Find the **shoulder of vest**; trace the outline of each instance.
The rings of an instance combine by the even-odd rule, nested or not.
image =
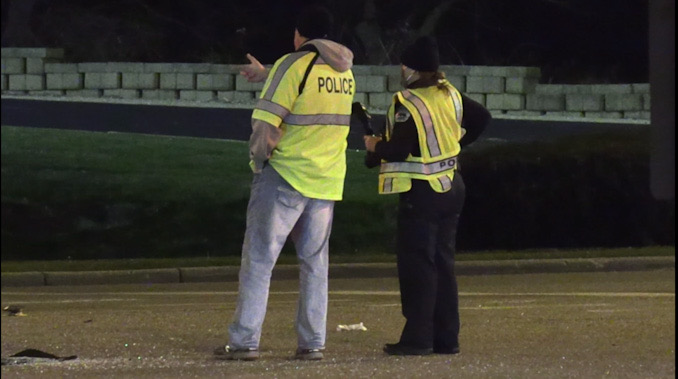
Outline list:
[[[284,68],[286,70],[292,67],[294,67],[312,58],[316,53],[309,51],[296,51],[284,55],[276,61],[275,66]]]

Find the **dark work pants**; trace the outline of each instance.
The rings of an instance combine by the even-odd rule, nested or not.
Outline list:
[[[456,234],[459,217],[465,200],[465,185],[459,171],[454,176],[451,190],[445,193],[436,193],[426,181],[414,180],[410,192],[400,194],[397,233],[397,260],[402,307],[402,311],[406,321],[400,340],[400,344],[420,348],[451,349],[458,346],[458,338],[460,326],[457,283],[454,271]]]

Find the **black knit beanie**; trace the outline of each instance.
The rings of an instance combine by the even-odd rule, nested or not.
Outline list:
[[[326,8],[319,6],[311,6],[301,11],[297,20],[296,27],[300,35],[309,39],[324,38],[328,38],[333,26],[333,18],[331,13]]]
[[[428,36],[419,37],[419,38],[405,49],[401,56],[401,63],[406,66],[416,71],[425,72],[434,72],[438,70],[440,64],[437,43],[432,37]]]

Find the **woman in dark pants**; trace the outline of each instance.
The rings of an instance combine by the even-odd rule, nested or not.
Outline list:
[[[367,153],[366,162],[367,167],[380,166],[379,192],[383,194],[398,193],[400,197],[397,232],[397,257],[402,309],[406,321],[399,343],[385,345],[384,351],[391,355],[455,354],[459,352],[459,331],[460,327],[457,284],[454,271],[456,232],[465,197],[465,186],[457,165],[457,157],[462,148],[477,139],[491,119],[489,112],[481,105],[458,92],[438,70],[439,64],[437,47],[431,38],[423,37],[407,48],[401,58],[403,84],[406,89],[395,94],[387,116],[386,138],[365,136]]]

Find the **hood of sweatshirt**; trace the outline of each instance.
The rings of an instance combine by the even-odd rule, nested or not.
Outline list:
[[[325,39],[315,39],[305,42],[302,46],[311,45],[316,48],[322,60],[335,70],[339,72],[344,72],[352,68],[354,55],[353,55],[352,51],[345,46],[333,41]],[[300,50],[304,50],[301,47]]]

